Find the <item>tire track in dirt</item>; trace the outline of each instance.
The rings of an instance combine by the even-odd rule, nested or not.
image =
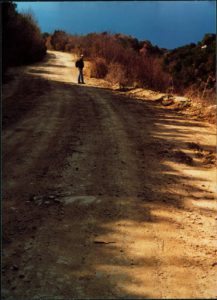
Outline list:
[[[128,166],[128,173],[132,176],[128,182],[124,182],[125,189],[130,187],[127,194],[129,198],[128,201],[124,200],[125,204],[120,214],[122,218],[127,219],[135,215],[141,215],[142,219],[148,221],[149,223],[144,230],[147,230],[151,235],[155,241],[151,247],[152,257],[154,269],[153,273],[149,275],[151,279],[159,289],[155,296],[156,297],[162,298],[162,291],[160,287],[166,282],[166,277],[162,278],[162,274],[161,261],[160,257],[162,252],[162,240],[156,232],[150,221],[152,221],[152,217],[150,212],[147,207],[145,214],[140,212],[141,206],[139,203],[141,196],[145,196],[142,192],[144,189],[144,183],[147,184],[148,180],[146,175],[144,179],[144,170],[151,168],[152,156],[149,157],[149,152],[146,148],[146,155],[145,160],[141,155],[139,147],[139,140],[150,140],[148,127],[151,127],[152,120],[148,126],[147,119],[154,118],[155,113],[147,105],[141,104],[134,105],[133,100],[118,96],[115,93],[111,94],[104,92],[98,92],[98,95],[94,94],[95,97],[99,102],[98,106],[103,105],[110,114],[109,120],[113,119],[112,126],[108,126],[114,134],[117,123],[122,129],[123,135],[121,136],[117,134],[116,139],[120,144],[121,151],[119,152],[121,162],[122,158]],[[127,237],[126,231],[123,231],[123,245],[122,247],[126,249],[133,241],[132,238]],[[141,117],[145,119],[145,130],[141,130],[139,124]],[[132,104],[133,110],[140,113],[140,118],[136,117],[128,107]],[[145,161],[145,166],[141,167]],[[116,117],[111,118],[112,115]]]
[[[118,111],[115,100],[113,102],[113,96],[111,92],[102,91],[96,88],[84,88],[83,92],[89,100],[93,101],[95,109],[95,115],[98,116],[98,126],[100,129],[98,134],[91,135],[91,139],[100,136],[100,140],[96,142],[92,140],[92,145],[99,145],[91,153],[97,153],[96,167],[96,171],[91,178],[95,180],[92,184],[93,193],[97,189],[99,182],[102,187],[102,176],[106,174],[103,187],[100,191],[99,196],[105,195],[116,196],[116,202],[111,204],[118,210],[118,217],[123,220],[118,233],[119,238],[119,246],[122,251],[127,251],[129,245],[134,242],[132,238],[128,238],[125,226],[127,222],[125,221],[138,213],[139,201],[140,194],[143,185],[144,175],[140,170],[142,158],[138,155],[139,151],[136,150],[137,146],[129,134],[126,126],[133,126],[133,132],[132,136],[137,136],[138,125],[136,119],[133,120],[132,116],[124,107],[126,103],[122,102]],[[159,247],[161,251],[162,242],[156,234],[151,225],[149,225],[148,230],[157,244],[153,245],[150,250],[153,254],[153,262],[155,270],[149,277],[155,276],[151,279],[157,286],[162,281],[159,275],[160,271],[160,260],[156,259],[159,255]],[[150,221],[151,217],[147,207],[145,214],[143,210],[142,219]],[[123,123],[121,115],[127,116],[127,122]],[[131,261],[133,266],[133,256],[125,261]],[[101,171],[99,166],[101,164],[105,167]],[[162,296],[160,289],[158,297]],[[91,157],[86,151],[87,157]],[[116,185],[110,185],[113,181]],[[112,206],[109,211],[112,213]],[[134,126],[136,121],[136,126]]]
[[[97,146],[96,153],[100,155],[100,161],[97,156],[96,163],[103,164],[104,168],[100,173],[92,177],[95,181],[93,185],[95,187],[97,183],[105,171],[109,176],[105,181],[107,185],[112,182],[116,187],[116,192],[122,195],[130,196],[131,195],[135,195],[140,189],[140,183],[137,174],[138,167],[137,162],[133,153],[133,145],[126,134],[125,129],[118,116],[112,108],[109,102],[100,91],[92,89],[89,92],[87,87],[84,92],[93,103],[96,112],[99,117],[97,126],[100,128],[99,133]],[[111,191],[110,185],[105,187],[105,192],[108,196]]]
[[[186,213],[188,209],[183,199],[178,197],[179,191],[171,188],[175,183],[177,187],[182,185],[182,177],[174,177],[173,180],[170,176],[163,178],[163,172],[165,168],[162,163],[158,154],[161,149],[168,147],[168,139],[164,142],[156,136],[158,136],[159,126],[155,126],[159,119],[164,118],[166,119],[159,107],[154,108],[152,104],[140,102],[136,105],[130,100],[125,97],[125,101],[128,105],[122,105],[117,96],[112,99],[114,103],[116,97],[116,109],[126,125],[126,126],[129,136],[135,141],[135,145],[141,160],[140,169],[147,171],[143,175],[143,196],[151,212],[150,217],[153,223],[152,230],[152,235],[158,248],[154,251],[156,259],[158,282],[160,282],[159,289],[162,298],[172,297],[176,294],[177,297],[195,297],[195,294],[202,295],[206,293],[207,285],[201,282],[201,278],[205,278],[202,274],[206,270],[200,270],[194,271],[199,263],[192,254],[195,249],[191,249],[191,244],[187,237],[185,230],[179,231],[179,228],[184,229],[188,220]],[[171,225],[164,229],[164,223],[161,227],[157,225],[159,217],[155,216],[156,207],[156,203],[161,203],[159,206],[159,212],[164,210],[164,202],[167,205],[166,210],[170,212],[170,215],[176,215],[179,209],[181,209],[180,220],[181,218],[180,226],[176,227],[176,222],[171,222]],[[166,230],[174,231],[173,238],[171,238],[166,234]],[[172,139],[176,147],[180,144],[179,139]],[[139,207],[142,211],[140,204],[134,213],[140,215]],[[179,268],[175,267],[176,261],[179,262]],[[192,255],[192,267],[189,259]],[[183,278],[187,278],[187,282],[183,283]],[[188,190],[191,189],[191,185],[187,185]],[[172,257],[176,251],[176,257]],[[170,290],[174,285],[174,291]],[[195,286],[197,286],[197,292],[195,292]],[[183,244],[183,239],[187,240]],[[165,186],[167,191],[165,195]],[[157,147],[153,147],[156,143]],[[188,267],[188,275],[186,273]],[[127,124],[132,124],[128,127]],[[174,283],[176,277],[176,282]]]
[[[125,126],[126,131],[128,135],[128,140],[134,141],[134,150],[140,162],[140,167],[136,163],[138,170],[147,170],[144,175],[143,171],[140,174],[140,178],[143,178],[144,185],[142,190],[144,190],[143,194],[145,201],[149,201],[149,210],[156,210],[156,204],[152,205],[153,198],[152,194],[155,195],[156,183],[158,182],[159,193],[163,185],[170,183],[171,186],[170,178],[161,183],[162,175],[154,178],[154,175],[159,168],[155,163],[160,163],[158,155],[159,149],[153,151],[152,147],[149,151],[149,145],[156,143],[156,139],[153,139],[153,132],[157,133],[158,128],[154,129],[153,121],[158,119],[162,112],[156,108],[154,112],[151,106],[141,103],[134,104],[130,99],[118,97],[114,95],[113,97],[107,93],[103,94],[108,97],[107,101],[110,102],[113,108],[119,116]],[[161,297],[165,297],[170,294],[169,287],[173,285],[175,273],[173,270],[171,273],[171,266],[175,262],[174,258],[168,256],[165,251],[170,251],[169,244],[172,248],[173,241],[168,240],[160,227],[154,225],[151,229],[153,238],[156,242],[157,247],[155,251],[153,247],[154,256],[159,258],[153,260],[157,263],[155,269],[157,273],[157,278],[156,282],[161,282],[158,287],[162,286]],[[180,287],[180,295],[190,295],[194,298],[195,292],[194,286],[197,284],[197,293],[202,295],[206,289],[205,284],[201,282],[201,278],[205,276],[200,274],[206,271],[195,271],[195,266],[199,263],[195,261],[194,254],[192,260],[194,262],[188,274],[188,283],[185,290]],[[173,246],[178,245],[177,257],[178,255],[177,261],[180,261],[179,274],[185,274],[186,270],[186,266],[190,267],[191,266],[188,262],[191,246],[189,242],[188,242],[183,245],[182,241],[185,236],[185,232],[178,237],[177,235]],[[185,211],[187,208],[182,200],[177,197],[179,195],[174,195],[172,200],[174,207],[171,211],[171,214],[177,214],[176,205],[180,210],[180,208],[184,211],[180,216],[182,219],[183,229],[184,229],[187,217]],[[167,202],[164,192],[162,189],[162,195],[157,194],[158,202]],[[134,208],[133,214],[139,216],[142,209],[141,205],[137,203],[137,208]],[[144,144],[143,139],[145,138],[145,159],[141,156],[142,152],[140,148]],[[156,222],[158,218],[149,215],[149,217],[152,222]],[[180,185],[180,179],[173,182]],[[150,123],[147,123],[147,119],[149,119]],[[161,147],[166,145],[162,143]],[[173,294],[171,290],[171,298]],[[153,175],[151,171],[153,168]],[[188,186],[188,191],[190,187]]]

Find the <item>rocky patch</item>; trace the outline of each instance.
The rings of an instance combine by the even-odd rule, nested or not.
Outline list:
[[[212,151],[210,151],[203,149],[203,147],[196,143],[190,142],[192,143],[187,143],[188,148],[192,150],[195,156],[200,162],[203,165],[208,167],[212,167],[215,165],[216,165],[217,160],[216,153],[215,153]]]
[[[56,191],[51,194],[43,195],[36,195],[32,196],[28,202],[31,202],[38,206],[46,206],[55,205],[66,204],[77,203],[81,205],[86,205],[90,204],[94,202],[98,203],[100,202],[99,198],[97,201],[96,197],[88,195],[78,196],[74,195],[70,192],[60,192]]]

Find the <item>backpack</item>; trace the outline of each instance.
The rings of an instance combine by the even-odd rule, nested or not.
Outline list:
[[[77,60],[75,64],[76,68],[78,68],[79,64]]]

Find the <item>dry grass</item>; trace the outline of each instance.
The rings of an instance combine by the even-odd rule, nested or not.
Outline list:
[[[106,81],[107,80],[114,85],[119,85],[119,87],[125,87],[128,83],[128,82],[125,69],[124,68],[121,64],[115,63],[109,65],[108,73],[106,77]]]
[[[213,124],[215,124],[217,119],[216,110],[216,96],[215,91],[211,90],[202,90],[190,88],[185,94],[191,99],[191,106],[189,110],[196,116]]]

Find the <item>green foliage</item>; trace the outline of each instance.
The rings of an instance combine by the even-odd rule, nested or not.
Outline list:
[[[215,34],[205,34],[204,38],[203,38],[202,42],[203,46],[204,44],[209,45],[213,45],[214,40],[215,42],[216,36]]]
[[[44,41],[39,28],[36,22],[31,14],[19,14],[16,10],[16,5],[11,2],[4,2],[1,4],[2,12],[2,42],[3,46],[2,49],[3,73],[3,77],[4,77],[6,70],[9,66],[15,66],[19,65],[26,64],[38,61],[42,59],[46,53],[46,49]]]
[[[164,57],[164,62],[163,60],[164,67],[173,77],[175,87],[177,91],[181,91],[186,89],[193,85],[200,89],[203,85],[202,83],[207,81],[209,77],[215,78],[216,59],[215,55],[216,49],[216,34],[206,34],[201,42],[197,44],[190,44],[173,50],[168,53]],[[212,80],[211,88],[215,89],[215,80]]]

